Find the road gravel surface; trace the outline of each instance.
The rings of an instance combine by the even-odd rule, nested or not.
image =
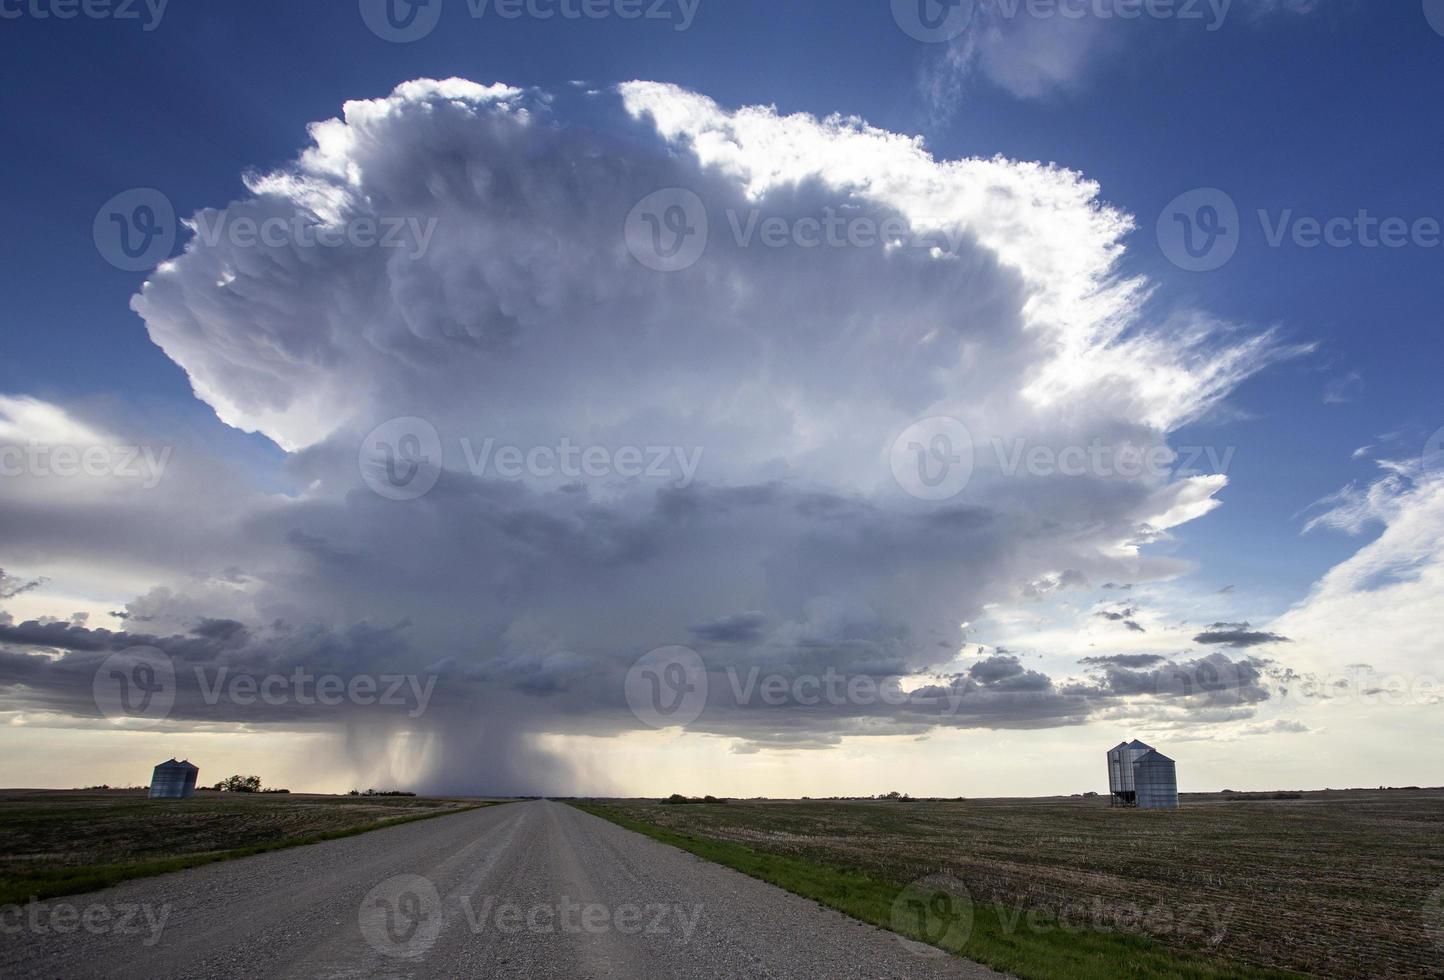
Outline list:
[[[100,892],[7,909],[0,913],[0,978],[98,977],[495,978],[659,980],[798,978],[809,980],[1001,977],[990,969],[930,950],[763,883],[556,802],[532,801],[470,811],[356,836],[126,883]]]

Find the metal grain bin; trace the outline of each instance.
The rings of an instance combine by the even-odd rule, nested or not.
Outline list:
[[[1133,805],[1135,801],[1135,786],[1134,765],[1136,760],[1152,750],[1150,746],[1138,740],[1122,743],[1107,752],[1111,801],[1115,805]]]
[[[199,768],[185,760],[178,761],[173,758],[158,765],[154,769],[149,795],[150,799],[174,799],[189,798],[194,795]]]
[[[1178,809],[1179,803],[1175,761],[1153,749],[1133,761],[1133,772],[1136,795],[1136,804],[1139,809]]]

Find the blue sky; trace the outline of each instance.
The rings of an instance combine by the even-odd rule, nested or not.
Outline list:
[[[172,2],[153,31],[135,21],[38,19],[30,13],[0,21],[3,128],[9,152],[0,159],[0,192],[11,233],[0,238],[6,289],[0,395],[26,396],[183,443],[202,443],[237,484],[301,495],[323,451],[288,458],[272,439],[223,424],[214,406],[193,396],[186,367],[161,352],[130,304],[146,274],[116,270],[98,252],[90,234],[98,207],[128,188],[158,188],[182,215],[250,197],[241,177],[286,168],[308,142],[307,125],[336,116],[348,100],[381,99],[407,79],[457,77],[555,93],[649,79],[703,95],[726,109],[773,105],[779,114],[858,116],[880,130],[921,137],[933,157],[1053,162],[1099,184],[1098,199],[1137,218],[1117,273],[1148,278],[1153,291],[1140,310],[1148,323],[1198,309],[1248,335],[1274,328],[1281,355],[1239,376],[1220,405],[1168,431],[1168,444],[1232,453],[1221,505],[1182,524],[1144,552],[1187,562],[1166,577],[1170,597],[1207,622],[1202,597],[1217,593],[1216,618],[1269,621],[1304,601],[1317,581],[1387,532],[1381,517],[1303,532],[1322,501],[1352,485],[1359,492],[1381,477],[1377,459],[1417,461],[1444,418],[1437,377],[1444,303],[1444,248],[1271,247],[1256,213],[1444,219],[1444,149],[1437,104],[1444,82],[1444,41],[1417,0],[1235,0],[1220,28],[1168,18],[1058,25],[990,20],[986,7],[953,43],[921,44],[900,28],[886,0],[809,3],[701,0],[688,30],[663,21],[469,18],[463,0],[445,0],[439,27],[415,43],[389,43],[369,31],[355,4]],[[1154,228],[1172,200],[1194,188],[1219,188],[1239,207],[1238,253],[1220,269],[1194,273],[1169,262]],[[25,552],[39,568],[43,547]]]
[[[989,155],[1058,162],[1100,181],[1104,198],[1140,217],[1129,264],[1159,279],[1170,298],[1191,297],[1223,317],[1280,328],[1320,351],[1249,381],[1231,402],[1246,420],[1196,427],[1196,442],[1238,447],[1228,505],[1187,530],[1185,548],[1220,585],[1244,584],[1286,603],[1357,544],[1327,535],[1300,536],[1299,511],[1372,468],[1350,454],[1396,431],[1406,453],[1444,420],[1434,376],[1444,285],[1437,250],[1269,249],[1257,228],[1229,267],[1198,275],[1171,268],[1152,240],[1152,219],[1178,192],[1203,185],[1228,189],[1244,210],[1289,208],[1318,215],[1444,215],[1444,154],[1432,94],[1444,83],[1444,43],[1413,4],[1330,3],[1306,16],[1247,17],[1241,9],[1216,33],[1188,23],[1146,22],[1131,29],[1120,54],[1091,65],[1065,88],[1024,99],[982,79],[942,112],[920,98],[918,78],[939,51],[898,31],[884,3],[780,4],[759,1],[701,5],[689,31],[675,31],[671,22],[474,20],[455,2],[433,35],[412,44],[391,44],[372,36],[350,4],[173,5],[151,33],[135,22],[22,20],[6,23],[5,128],[14,151],[0,163],[6,210],[24,231],[0,243],[9,278],[6,320],[24,335],[0,365],[0,389],[73,398],[111,395],[176,414],[218,441],[238,441],[191,398],[185,376],[157,352],[126,305],[139,277],[107,267],[86,234],[96,207],[114,192],[141,185],[161,188],[183,211],[236,197],[241,169],[272,167],[291,156],[308,122],[332,115],[345,99],[381,95],[405,78],[450,75],[555,89],[576,78],[602,85],[636,78],[672,81],[731,105],[774,104],[783,111],[856,114],[885,129],[923,135],[936,156]],[[1355,371],[1361,378],[1345,404],[1323,404],[1326,385]]]

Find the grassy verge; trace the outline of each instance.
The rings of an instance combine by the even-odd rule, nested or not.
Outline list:
[[[855,870],[759,851],[739,844],[682,833],[634,820],[611,808],[594,804],[571,804],[612,823],[754,877],[868,923],[923,941],[946,935],[961,935],[945,917],[956,916],[958,929],[971,920],[966,942],[950,951],[1002,971],[1030,980],[1112,980],[1116,978],[1185,978],[1189,980],[1222,980],[1226,978],[1285,978],[1299,975],[1250,967],[1171,949],[1150,938],[1113,932],[1070,929],[1037,917],[1026,923],[1009,911],[985,902],[941,909],[942,922],[932,910],[910,927],[907,916],[896,917],[893,910],[905,888],[904,883],[881,880]]]
[[[364,834],[372,831],[469,811],[500,804],[494,803],[478,803],[359,824],[347,827],[257,843],[231,849],[135,862],[46,869],[28,873],[7,875],[0,882],[0,906],[17,904],[89,892],[112,886],[128,880],[150,877],[204,865]]]

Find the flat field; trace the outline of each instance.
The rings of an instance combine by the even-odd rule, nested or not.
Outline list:
[[[1316,792],[1285,800],[1262,796],[1187,795],[1176,813],[1111,809],[1106,799],[990,800],[935,802],[730,801],[716,804],[663,805],[653,801],[598,801],[596,812],[658,828],[688,847],[778,883],[873,920],[888,917],[885,909],[867,915],[866,883],[878,881],[897,891],[915,881],[924,896],[939,889],[967,896],[972,935],[961,953],[1024,976],[1110,975],[1097,961],[1119,952],[1116,976],[1247,976],[1270,969],[1333,977],[1444,975],[1444,790]],[[820,885],[808,868],[835,869],[854,878]],[[770,869],[748,854],[770,855],[793,862]],[[1180,954],[1174,966],[1148,951]],[[1143,944],[1128,955],[1126,940],[1143,936]]]
[[[199,792],[188,800],[149,800],[145,790],[65,791],[37,790],[0,790],[0,905],[91,890],[127,879],[369,830],[395,822],[435,816],[480,805],[477,801],[396,797],[346,797]]]

